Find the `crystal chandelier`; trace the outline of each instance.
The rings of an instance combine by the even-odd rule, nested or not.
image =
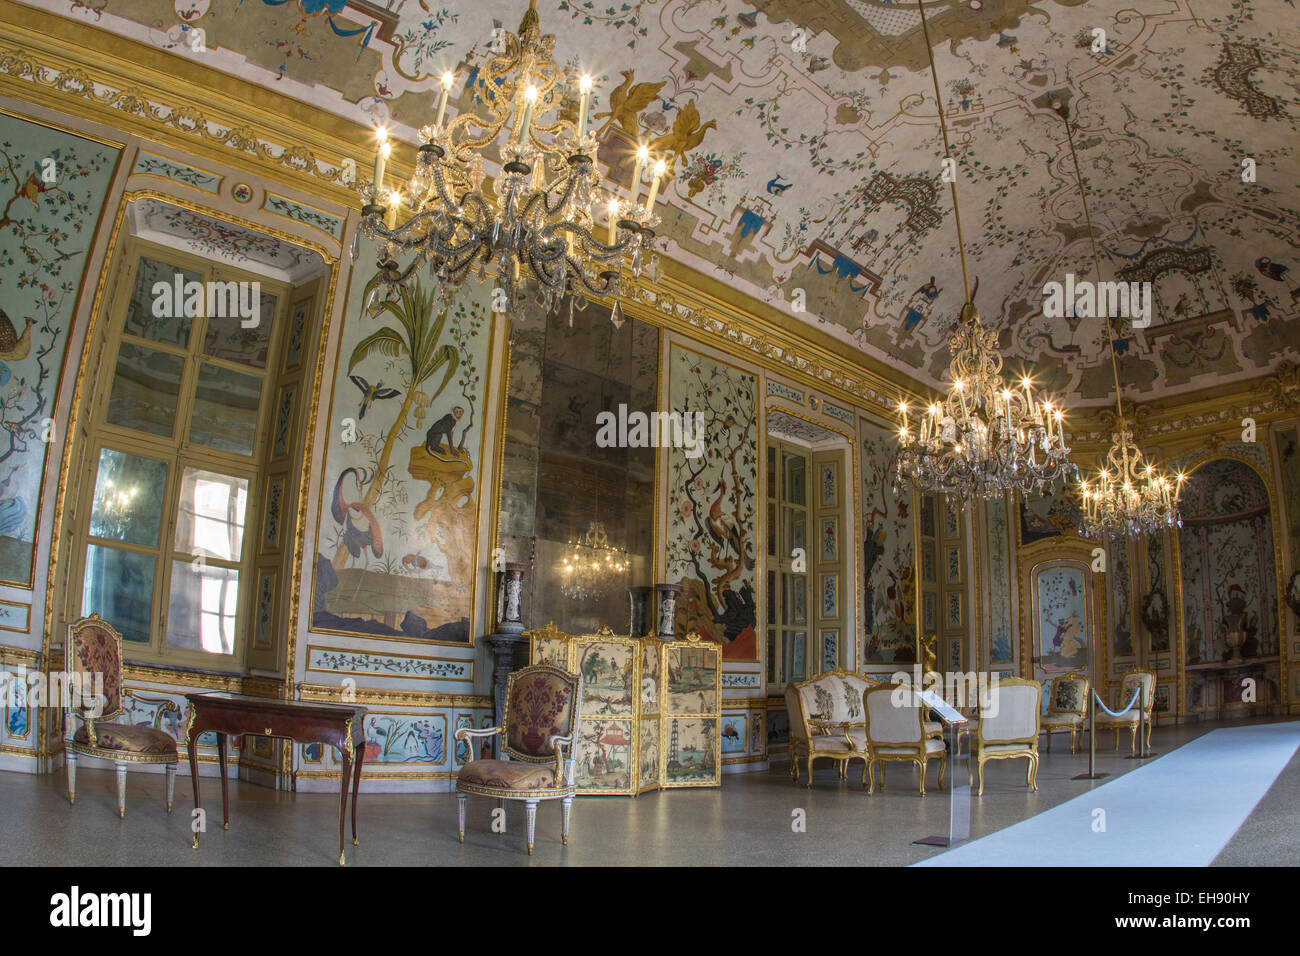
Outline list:
[[[894,493],[907,481],[922,492],[938,492],[966,499],[993,496],[1012,488],[1041,494],[1052,482],[1077,478],[1077,468],[1069,459],[1063,431],[1064,410],[1033,394],[1030,379],[1023,378],[1018,389],[1009,388],[1000,376],[1003,360],[997,349],[997,331],[983,324],[969,282],[954,176],[950,180],[965,302],[950,340],[952,384],[946,398],[928,406],[914,432],[909,425],[907,402],[900,402],[901,421]],[[945,165],[954,167],[923,2],[918,1],[945,151]]]
[[[1172,481],[1143,455],[1125,418],[1117,360],[1108,315],[1106,333],[1111,343],[1110,354],[1115,385],[1118,431],[1112,434],[1112,445],[1106,453],[1104,465],[1092,480],[1081,480],[1080,490],[1083,501],[1083,515],[1079,531],[1082,536],[1096,540],[1120,536],[1137,537],[1181,526],[1178,502],[1184,477],[1180,472]],[[1086,191],[1073,140],[1067,105],[1055,100],[1049,105],[1064,121],[1090,241],[1096,277],[1100,282],[1101,270],[1095,236],[1086,201]]]
[[[618,198],[595,169],[596,137],[586,128],[592,81],[587,75],[578,80],[577,121],[559,116],[566,87],[573,81],[553,60],[555,35],[542,35],[532,0],[516,34],[503,33],[475,77],[484,112],[466,111],[445,122],[448,95],[457,77],[445,72],[433,122],[421,128],[416,168],[406,184],[385,186],[384,173],[391,147],[381,128],[372,181],[359,187],[364,204],[359,232],[381,243],[377,278],[390,298],[425,265],[444,290],[453,289],[476,271],[481,280],[491,274],[513,304],[527,281],[538,282],[541,301],[550,309],[562,295],[602,297],[618,292],[624,256],[629,256],[632,276],[638,278],[659,221],[653,209],[667,167],[663,159],[653,163],[645,146],[638,148],[629,199]],[[484,164],[498,158],[500,171],[488,189]],[[642,173],[653,170],[649,193],[639,202]],[[615,300],[610,319],[619,327],[623,320]]]
[[[570,541],[566,552],[561,558],[559,568],[562,594],[573,600],[583,600],[600,597],[614,584],[624,579],[630,564],[626,552],[611,546],[602,522],[591,522],[586,533],[576,541]]]
[[[1035,399],[1029,379],[1023,378],[1017,391],[1008,387],[1000,374],[1002,366],[995,330],[982,325],[977,307],[968,301],[950,341],[952,385],[947,396],[925,410],[915,431],[910,427],[907,402],[900,402],[901,418],[895,492],[908,480],[924,492],[938,492],[966,499],[992,497],[1012,488],[1041,494],[1051,483],[1077,478],[1077,468],[1069,459],[1063,431],[1063,410],[1044,398]]]

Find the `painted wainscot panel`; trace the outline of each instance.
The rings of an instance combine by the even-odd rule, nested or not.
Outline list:
[[[349,299],[332,399],[313,596],[312,630],[449,642],[469,642],[473,602],[485,382],[490,334],[490,285],[471,282],[447,305],[418,282],[394,299],[384,300],[380,291],[368,312],[362,308],[371,287],[357,282]]]
[[[62,447],[53,431],[54,406],[67,348],[67,335],[83,280],[83,273],[118,155],[117,149],[0,113],[0,426],[0,581],[30,588],[41,491],[48,449]]]
[[[674,413],[703,415],[703,453],[689,458],[690,448],[672,448],[670,455],[667,542],[668,580],[683,587],[676,618],[678,636],[693,631],[723,645],[724,660],[757,661],[756,616],[757,454],[756,377],[676,346],[670,357],[670,408]]]
[[[864,623],[863,662],[868,663],[912,663],[915,659],[915,635],[916,592],[911,520],[912,495],[907,488],[899,495],[892,494],[892,457],[897,440],[893,433],[865,422],[861,424],[863,500],[863,595]]]

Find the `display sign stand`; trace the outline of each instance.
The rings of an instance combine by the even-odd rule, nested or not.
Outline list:
[[[913,841],[913,845],[949,847],[968,840],[970,836],[971,797],[970,774],[967,774],[967,783],[960,786],[956,785],[957,771],[956,763],[959,755],[961,727],[968,723],[968,719],[933,691],[919,691],[917,697],[937,715],[946,726],[949,736],[949,760],[950,770],[949,793],[949,825],[947,835],[932,835]]]

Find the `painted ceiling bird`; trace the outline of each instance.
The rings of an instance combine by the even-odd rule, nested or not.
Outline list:
[[[360,376],[350,374],[349,379],[362,391],[362,397],[358,417],[360,419],[364,418],[366,412],[373,401],[394,398],[400,394],[400,390],[396,389],[383,387],[381,380],[373,386]]]
[[[625,81],[610,92],[608,102],[610,108],[608,112],[594,113],[592,118],[597,119],[608,117],[607,121],[597,132],[597,136],[603,135],[615,123],[627,133],[635,138],[639,133],[637,122],[638,115],[657,98],[666,82],[633,84],[634,70],[625,70],[620,72]]]
[[[742,558],[747,569],[754,566],[754,560],[746,554],[741,533],[733,515],[722,512],[722,503],[726,490],[725,480],[719,479],[717,488],[718,496],[711,505],[708,515],[708,525],[710,534],[720,546],[733,548]]]
[[[39,195],[48,189],[46,185],[35,173],[31,173],[20,188],[19,192],[35,206],[39,212],[40,206]]]
[[[14,361],[22,360],[29,354],[31,346],[31,327],[35,324],[35,320],[29,317],[25,321],[25,327],[21,335],[18,334],[12,322],[6,313],[0,308],[0,359]]]

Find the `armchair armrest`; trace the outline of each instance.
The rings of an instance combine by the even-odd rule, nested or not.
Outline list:
[[[556,762],[554,781],[554,786],[559,787],[562,781],[567,784],[572,784],[573,767],[572,748],[574,741],[574,734],[554,735],[549,738],[548,742],[555,752]],[[564,755],[567,749],[568,755]]]
[[[466,742],[475,737],[490,737],[501,733],[503,728],[499,726],[497,727],[476,729],[474,728],[461,728],[456,730],[454,734],[454,740],[458,742]],[[465,762],[468,763],[474,759],[474,747],[468,747],[469,755]]]

